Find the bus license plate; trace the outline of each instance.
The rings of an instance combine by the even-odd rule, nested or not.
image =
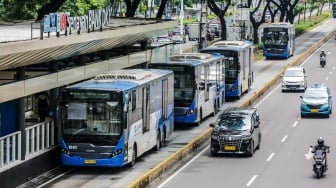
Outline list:
[[[224,146],[224,150],[232,151],[236,150],[236,147],[234,146]]]
[[[96,164],[96,160],[84,160],[84,163],[87,164]]]
[[[319,112],[319,109],[311,109],[310,112],[317,113],[315,112]]]

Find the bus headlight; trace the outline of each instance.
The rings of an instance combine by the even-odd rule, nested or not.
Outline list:
[[[114,157],[121,154],[122,153],[122,149],[119,149],[117,150],[113,152],[112,151],[111,157]]]
[[[61,152],[67,155],[71,155],[70,154],[69,150],[63,148],[62,147]]]
[[[188,109],[185,114],[185,116],[187,116],[193,114],[195,112],[194,109]]]

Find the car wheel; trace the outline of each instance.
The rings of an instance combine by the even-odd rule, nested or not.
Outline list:
[[[261,134],[259,134],[258,137],[258,144],[256,148],[256,149],[260,149],[261,139]]]
[[[254,153],[254,149],[255,151],[254,146],[254,142],[252,141],[250,145],[250,152],[249,156],[252,157],[253,157]]]
[[[301,118],[304,118],[305,117],[304,114],[301,114]]]

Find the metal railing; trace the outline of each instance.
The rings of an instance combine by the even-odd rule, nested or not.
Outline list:
[[[0,168],[21,160],[21,132],[19,131],[13,133],[0,138]]]
[[[39,155],[43,151],[55,145],[54,140],[54,121],[51,120],[44,122],[25,128],[26,138],[26,150],[25,155],[26,159]],[[18,161],[22,161],[21,155],[22,149],[21,145],[22,135],[20,130],[16,132],[12,133],[3,137],[0,137],[0,172],[2,167],[6,167]]]
[[[51,121],[48,121],[31,126],[30,126],[25,129],[26,135],[26,152],[25,154],[26,158],[34,156],[38,154],[42,151],[54,145],[54,122],[50,120]]]

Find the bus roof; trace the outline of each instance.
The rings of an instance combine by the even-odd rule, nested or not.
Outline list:
[[[213,61],[224,59],[224,58],[225,57],[220,54],[216,54],[198,53],[181,53],[183,54],[175,55],[174,55],[170,57],[168,62],[157,62],[160,64],[171,64],[188,65],[197,66],[206,63],[215,62]],[[154,63],[152,64],[156,64],[158,63]]]
[[[264,28],[290,28],[294,27],[294,25],[290,23],[286,22],[280,22],[276,23],[272,23],[268,25],[264,26]]]
[[[252,43],[248,41],[218,41],[220,42],[216,42],[210,46],[206,48],[203,49],[206,50],[217,50],[221,49],[226,50],[240,51],[246,48],[251,47],[252,47]]]
[[[170,74],[173,74],[173,72],[169,70],[149,69],[124,69],[120,70],[115,70],[95,76],[93,79],[75,84],[71,86],[67,87],[67,89],[82,89],[103,90],[122,90],[122,91],[134,88],[138,86],[151,81]]]

